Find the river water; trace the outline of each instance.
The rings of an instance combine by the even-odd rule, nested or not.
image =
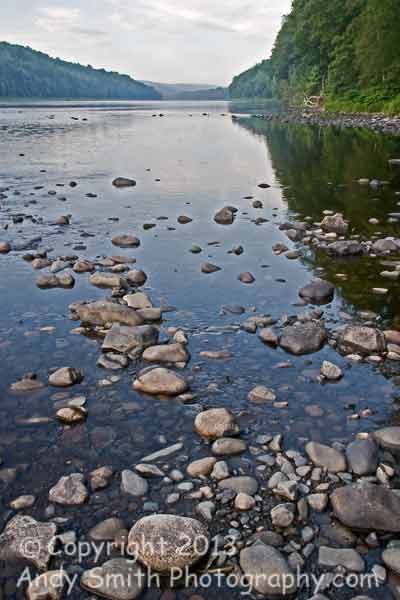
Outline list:
[[[22,258],[23,250],[0,256],[0,459],[0,524],[9,520],[9,502],[21,494],[33,494],[38,499],[28,513],[44,521],[49,489],[64,473],[80,471],[86,474],[98,466],[111,465],[116,472],[134,467],[145,454],[182,440],[185,453],[167,460],[170,467],[185,466],[188,460],[204,456],[208,447],[193,433],[193,421],[199,406],[227,406],[242,417],[243,437],[251,443],[258,434],[284,433],[286,449],[302,447],[305,439],[348,442],[358,431],[368,431],[382,424],[400,424],[396,368],[381,369],[368,364],[350,364],[328,346],[311,356],[296,357],[263,345],[257,337],[237,328],[251,314],[268,314],[277,319],[308,310],[297,306],[299,289],[324,268],[326,277],[336,285],[335,301],[324,308],[327,327],[333,328],[364,310],[374,311],[381,326],[400,326],[399,283],[380,279],[381,263],[366,258],[340,262],[304,250],[300,261],[274,255],[271,247],[279,241],[296,248],[277,227],[284,221],[310,217],[319,222],[325,209],[343,212],[355,234],[399,235],[399,224],[388,222],[387,214],[399,211],[400,169],[389,165],[388,159],[400,156],[400,140],[361,130],[344,130],[268,123],[247,114],[230,114],[231,109],[226,103],[11,103],[0,105],[0,188],[8,188],[0,202],[0,226],[7,226],[0,239],[19,243],[40,236],[39,248],[48,248],[50,257],[75,254],[88,259],[116,254],[110,238],[120,233],[133,233],[142,239],[139,249],[116,252],[134,257],[149,276],[145,288],[155,303],[176,308],[164,314],[163,327],[181,327],[188,333],[191,360],[181,373],[188,377],[195,397],[192,405],[142,396],[132,390],[132,378],[142,365],[131,364],[112,387],[102,388],[97,383],[110,374],[95,366],[101,350],[99,341],[70,333],[77,324],[69,319],[68,305],[74,302],[107,297],[107,292],[91,287],[88,275],[77,275],[73,290],[39,290],[35,285],[36,272]],[[86,379],[67,394],[86,396],[87,423],[71,428],[61,426],[54,415],[62,397],[53,387],[29,394],[13,394],[9,386],[30,371],[46,382],[49,370],[67,365],[82,368]],[[117,514],[131,523],[143,514],[142,502],[121,496],[117,479],[109,489],[92,495],[89,503],[77,510],[57,507],[57,515],[69,519],[63,528],[84,535],[97,521]],[[287,408],[250,404],[246,395],[256,384],[273,388],[279,402],[288,401]],[[322,360],[330,360],[342,368],[345,376],[338,384],[321,385],[318,376]],[[4,597],[14,597],[17,570],[3,564],[0,580]],[[229,204],[239,209],[233,226],[222,226],[213,221],[214,212]],[[208,362],[198,355],[202,350],[230,350],[232,359]],[[162,482],[152,482],[149,498],[165,510]],[[116,176],[132,177],[138,182],[135,187],[120,191],[110,184]],[[167,511],[191,515],[193,503],[183,498]],[[378,189],[357,184],[359,178],[387,180],[389,184]],[[202,262],[216,263],[222,270],[208,276],[199,271]],[[242,305],[247,310],[242,316],[220,311],[222,306]],[[256,281],[244,286],[237,278],[242,271],[251,271]],[[56,217],[72,214],[70,227],[54,226]],[[369,407],[371,416],[357,420],[348,417]],[[248,454],[231,461],[238,467],[251,463]],[[388,286],[389,294],[379,297],[370,290]],[[179,215],[187,215],[193,220],[184,226],[176,222]],[[262,202],[262,209],[253,208],[249,195]],[[239,256],[228,252],[240,244],[245,251]],[[190,253],[192,243],[202,247],[201,254]],[[367,223],[371,216],[380,220],[379,227]],[[159,598],[158,592],[148,591],[145,598]],[[290,368],[277,368],[281,362],[290,360]],[[262,181],[271,185],[267,190],[257,187]],[[258,216],[267,220],[256,225]],[[156,226],[143,230],[144,223]],[[80,590],[75,597],[87,597]],[[348,279],[335,277],[344,272]]]

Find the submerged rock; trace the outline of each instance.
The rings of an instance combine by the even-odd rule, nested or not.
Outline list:
[[[167,572],[175,568],[182,568],[189,567],[196,563],[208,552],[209,544],[209,533],[207,529],[200,521],[186,517],[162,514],[141,518],[130,531],[128,541],[129,552],[147,567],[160,572]],[[181,552],[184,543],[185,552]]]
[[[80,473],[75,473],[70,475],[62,477],[54,487],[49,490],[49,500],[58,504],[70,506],[77,506],[83,504],[88,499],[88,491],[83,483],[84,479],[83,475]]]
[[[0,560],[9,560],[20,559],[25,560],[33,564],[40,570],[46,569],[50,560],[53,555],[56,539],[57,526],[53,523],[41,523],[29,516],[22,515],[18,515],[9,521],[4,530],[0,536]],[[26,540],[31,540],[30,544],[26,544]]]
[[[202,436],[211,439],[216,439],[238,434],[240,429],[234,415],[228,410],[224,408],[218,408],[214,409],[210,409],[199,413],[196,417],[194,425],[197,433]]]
[[[163,368],[154,368],[138,375],[137,379],[134,380],[133,384],[133,388],[137,391],[152,395],[176,396],[182,394],[188,390],[189,386],[185,379],[169,369]]]
[[[92,569],[85,571],[81,577],[80,584],[84,589],[98,596],[102,596],[111,600],[133,600],[139,596],[144,589],[146,575],[142,568],[131,560],[123,558],[115,558],[105,562],[102,566],[97,566]]]
[[[258,483],[256,479],[252,477],[246,476],[238,476],[222,479],[218,484],[219,488],[233,490],[237,494],[242,493],[247,495],[252,496],[257,493],[258,489]]]
[[[144,361],[160,363],[164,362],[167,363],[185,363],[190,359],[189,354],[184,345],[177,343],[170,344],[167,344],[148,347],[144,352],[142,357]]]

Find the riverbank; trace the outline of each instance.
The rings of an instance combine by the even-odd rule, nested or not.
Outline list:
[[[323,126],[332,126],[342,128],[367,128],[381,133],[393,135],[400,135],[400,116],[392,116],[382,113],[369,113],[321,112],[309,110],[294,109],[290,109],[281,113],[274,112],[258,115],[256,116],[264,120],[285,123],[296,123]]]

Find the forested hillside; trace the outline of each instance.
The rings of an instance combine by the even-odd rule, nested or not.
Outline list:
[[[27,47],[0,42],[0,96],[5,97],[71,98],[102,99],[160,99],[161,95],[152,88],[137,81],[128,76],[116,73],[64,61],[58,58],[54,59],[43,53],[35,51]]]
[[[293,0],[291,13],[285,17],[270,58],[234,78],[230,88],[231,98],[252,97],[276,98],[292,104],[301,103],[305,95],[315,95],[323,91],[326,97],[328,108],[348,110],[385,110],[389,112],[400,112],[400,0]]]

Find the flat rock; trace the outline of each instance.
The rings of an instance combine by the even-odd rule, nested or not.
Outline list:
[[[118,178],[114,179],[112,183],[114,187],[121,188],[132,187],[136,186],[136,181],[130,178],[122,177],[116,177]]]
[[[17,515],[9,521],[5,528],[0,536],[0,559],[5,561],[19,559],[26,560],[34,565],[40,570],[45,570],[53,554],[55,545],[55,535],[58,527],[53,523],[41,523],[29,516],[21,515]],[[28,538],[33,542],[30,545],[25,543]]]
[[[140,239],[130,234],[122,234],[112,238],[112,244],[119,247],[126,248],[136,248],[140,246]]]
[[[212,445],[212,452],[217,456],[227,456],[240,454],[246,451],[247,447],[246,443],[242,440],[233,438],[220,438],[215,441]]]
[[[10,389],[15,392],[32,392],[43,389],[45,387],[44,383],[36,379],[26,377],[10,385]]]
[[[106,562],[102,565],[86,571],[83,574],[80,581],[81,586],[87,591],[111,600],[134,600],[143,592],[146,576],[141,566],[130,560],[123,558],[115,558]]]
[[[379,354],[385,351],[386,347],[385,337],[382,332],[375,328],[360,326],[350,326],[339,332],[338,341],[339,349],[346,354],[357,353],[363,355]]]
[[[201,272],[207,274],[215,273],[216,272],[221,270],[221,268],[211,263],[203,263],[201,266]]]
[[[129,470],[123,470],[121,474],[121,491],[132,496],[137,497],[141,497],[146,495],[148,491],[148,483],[145,479],[134,472]]]
[[[259,337],[263,343],[276,347],[279,343],[279,336],[270,328],[262,328],[259,333]]]
[[[232,490],[238,494],[243,493],[247,494],[251,496],[257,493],[258,489],[258,483],[256,479],[252,477],[248,476],[239,476],[235,477],[230,477],[226,479],[219,481],[218,486],[222,489],[228,489]]]
[[[330,283],[321,279],[316,279],[300,289],[299,292],[299,296],[309,303],[316,304],[325,304],[333,301],[335,287]]]
[[[400,426],[391,426],[393,427],[388,427],[377,430],[372,434],[376,440],[381,447],[392,450],[396,450],[400,449]]]
[[[68,476],[65,476],[60,479],[56,485],[49,490],[49,501],[55,503],[68,506],[77,506],[85,503],[88,498],[88,491],[83,482],[84,478],[82,474],[78,473],[75,473]]]
[[[213,457],[204,457],[206,458],[199,459],[190,463],[187,467],[187,471],[188,475],[195,478],[202,477],[206,477],[210,475],[217,461],[217,459]]]
[[[36,282],[36,286],[41,289],[49,289],[60,288],[69,289],[74,287],[75,281],[74,277],[70,274],[62,275],[58,276],[53,274],[49,275],[42,274],[37,277]]]
[[[333,473],[346,471],[347,464],[345,456],[337,450],[328,446],[314,442],[309,442],[305,448],[307,454],[315,466],[322,467]]]
[[[93,286],[101,288],[126,288],[127,286],[126,282],[124,278],[117,274],[106,273],[102,272],[94,272],[90,277],[90,282]]]
[[[153,308],[153,305],[149,297],[146,293],[142,292],[136,292],[132,294],[128,294],[123,297],[124,302],[131,308],[136,310],[139,309]]]
[[[223,408],[217,408],[215,409],[210,409],[199,413],[196,417],[194,425],[197,433],[202,436],[211,439],[216,439],[238,434],[240,430],[240,428],[233,413],[227,409]]]
[[[83,378],[83,374],[81,370],[69,367],[64,367],[57,370],[49,376],[49,385],[56,387],[69,387],[82,382]]]
[[[268,597],[285,597],[297,591],[296,579],[285,558],[276,548],[264,544],[260,542],[242,550],[240,553],[240,566],[244,574],[252,584],[252,590]]]
[[[102,326],[108,323],[116,323],[121,325],[132,326],[142,325],[144,322],[143,318],[133,309],[119,304],[105,301],[92,302],[94,303],[73,305],[70,307],[71,313],[81,321],[82,325],[87,325]]]
[[[344,567],[347,571],[354,572],[363,572],[365,568],[365,564],[359,553],[355,549],[341,548],[333,548],[325,546],[319,546],[318,563],[320,567],[330,569],[335,569],[338,567]]]
[[[349,467],[350,470],[357,475],[362,476],[375,474],[378,464],[379,456],[377,443],[375,443],[373,439],[367,438],[369,439],[356,439],[347,446],[346,451],[346,455]]]
[[[124,522],[120,518],[111,517],[97,524],[97,525],[90,529],[89,533],[89,537],[93,540],[98,541],[113,541],[117,533],[125,528]]]
[[[186,517],[162,514],[141,518],[130,531],[128,541],[129,549],[139,561],[149,568],[161,572],[167,572],[172,569],[189,567],[197,562],[207,553],[209,545],[209,534],[207,528],[198,520]],[[182,553],[182,547],[186,549]]]
[[[249,401],[257,404],[261,404],[270,402],[274,402],[276,400],[276,396],[274,392],[270,389],[264,386],[256,386],[249,392],[248,397]]]
[[[298,324],[291,326],[284,327],[280,342],[280,346],[288,352],[297,355],[302,355],[317,352],[323,347],[327,337],[326,330],[318,324],[310,323]]]
[[[360,484],[351,484],[337,489],[332,493],[330,498],[333,508],[334,513],[341,523],[348,527],[361,530],[370,531],[379,531],[396,533],[400,531],[400,497],[392,490],[383,486],[366,483]]]
[[[63,569],[56,571],[49,571],[38,576],[30,582],[26,591],[27,600],[60,600],[67,582],[66,573]]]
[[[173,371],[162,367],[152,369],[141,374],[133,381],[133,388],[137,391],[152,395],[178,396],[188,390],[189,386],[185,379]]]
[[[103,352],[115,352],[125,354],[129,354],[133,356],[139,356],[147,348],[154,345],[158,342],[159,330],[155,327],[151,325],[141,325],[132,327],[114,324],[111,329],[107,332],[102,348]]]
[[[163,363],[186,363],[190,357],[188,351],[184,345],[177,343],[170,343],[172,344],[157,345],[149,347],[145,350],[142,356],[143,360],[150,362]]]

